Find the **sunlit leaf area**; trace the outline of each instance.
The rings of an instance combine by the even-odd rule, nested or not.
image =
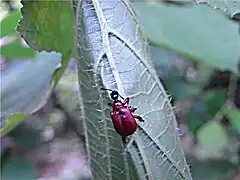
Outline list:
[[[82,0],[5,0],[0,2],[0,19],[1,107],[0,137],[1,141],[1,180],[153,180],[240,180],[240,1],[235,0]]]

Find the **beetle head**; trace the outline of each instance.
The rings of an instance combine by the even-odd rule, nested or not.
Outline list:
[[[124,98],[117,92],[119,91],[114,90],[101,88],[102,90],[106,90],[111,91],[110,95],[113,101],[117,101],[119,97],[120,96],[123,100]]]
[[[119,94],[117,91],[113,90],[110,95],[111,97],[114,101],[118,100]]]

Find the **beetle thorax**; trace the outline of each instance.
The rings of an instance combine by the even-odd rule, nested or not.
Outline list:
[[[116,101],[115,103],[114,101],[113,110],[114,111],[116,111],[123,107],[123,106],[122,102],[118,101]]]

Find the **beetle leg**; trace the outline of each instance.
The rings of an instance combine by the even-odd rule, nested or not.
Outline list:
[[[128,96],[125,100],[124,98],[123,105],[125,105],[129,103],[129,99]]]
[[[108,106],[112,106],[112,104],[110,103],[108,103]]]
[[[130,106],[131,107],[129,107],[131,112],[135,112],[137,109],[138,108],[134,108]]]
[[[122,140],[125,145],[127,143],[126,138],[125,136],[122,136]]]
[[[134,114],[134,118],[138,119],[139,121],[144,122],[144,120],[141,116],[135,115]]]

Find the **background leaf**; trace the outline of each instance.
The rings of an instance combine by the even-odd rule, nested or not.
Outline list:
[[[79,118],[81,115],[79,111],[79,103],[81,99],[80,97],[79,90],[78,79],[77,75],[77,71],[75,61],[74,62],[75,67],[73,69],[71,68],[67,68],[64,74],[54,90],[56,96],[58,100],[58,102],[64,109],[67,113],[67,114],[73,122],[82,123],[81,120],[79,122]],[[83,126],[79,126],[78,131],[82,136],[83,134]]]
[[[205,101],[207,106],[209,117],[214,117],[214,116],[223,106],[226,100],[226,98],[225,91],[223,90],[214,90],[209,92],[208,92],[205,97]]]
[[[52,86],[50,84],[52,74],[60,62],[60,54],[56,53],[50,53],[42,52],[36,54],[35,60],[29,59],[19,61],[18,59],[12,60],[7,62],[7,67],[1,74],[1,129],[7,121],[6,117],[11,114],[15,112],[20,112],[28,114],[35,112],[41,108],[46,102],[52,90]]]
[[[224,110],[225,114],[229,117],[227,118],[230,118],[231,122],[236,129],[240,132],[240,110],[238,109],[231,109],[225,108]]]
[[[202,161],[191,159],[191,170],[194,180],[222,180],[231,179],[231,177],[229,177],[228,173],[232,171],[236,168],[236,165],[233,164],[228,161],[224,160],[214,160]]]
[[[73,14],[71,1],[54,1],[50,0],[42,1],[30,1],[22,0],[23,7],[21,10],[23,17],[21,20],[17,29],[29,45],[31,48],[42,51],[56,51],[62,53],[62,64],[61,69],[57,70],[53,77],[56,84],[63,73],[68,63],[69,58],[73,52]]]
[[[93,179],[112,179],[116,180],[121,179],[170,179],[191,179],[191,175],[187,166],[176,129],[177,125],[168,97],[159,81],[151,61],[148,56],[146,43],[142,40],[142,35],[136,22],[135,14],[128,1],[122,1],[113,0],[109,1],[82,1],[78,2],[76,11],[77,15],[76,32],[76,47],[78,58],[78,71],[81,101],[80,102],[81,106],[80,110],[83,121],[87,146],[88,156],[92,171]],[[138,108],[136,114],[140,115],[145,119],[145,123],[138,122],[138,131],[133,135],[132,140],[126,147],[130,157],[125,151],[120,137],[113,128],[112,122],[109,115],[111,109],[106,105],[110,100],[106,91],[99,90],[102,87],[118,90],[121,95],[125,97],[130,97],[130,105]]]
[[[202,125],[208,121],[210,121],[223,106],[226,100],[225,93],[223,90],[213,90],[203,95],[198,97],[197,100],[192,106],[188,115],[188,124],[190,129],[195,133]]]
[[[151,50],[151,56],[158,75],[161,79],[173,98],[179,100],[188,98],[197,94],[200,92],[202,84],[195,83],[191,83],[187,82],[183,75],[182,71],[184,72],[186,68],[190,63],[183,57],[174,52],[169,49],[163,47],[159,47],[152,45],[150,46]],[[208,77],[206,73],[206,77]]]
[[[230,16],[231,18],[238,13],[240,13],[240,1],[236,0],[195,0],[199,3],[206,3],[208,4],[216,10],[216,9],[220,9],[223,12]]]
[[[39,146],[42,141],[41,134],[41,130],[37,129],[37,128],[35,129],[30,126],[30,127],[25,124],[21,124],[15,129],[9,133],[8,132],[8,137],[12,138],[13,142],[14,140],[15,145],[26,148],[35,148],[39,147]],[[30,116],[31,120],[33,121],[34,116]],[[13,127],[14,128],[17,126]]]
[[[26,160],[20,157],[13,157],[9,159],[8,160],[2,170],[1,178],[4,180],[15,180],[17,176],[17,178],[19,180],[30,180],[35,179],[37,174],[36,170],[32,167],[30,165]]]
[[[11,12],[6,15],[0,22],[1,31],[0,32],[0,37],[1,37],[14,34],[15,32],[16,34],[16,26],[21,16],[21,15],[20,11],[13,11],[15,12]]]
[[[213,152],[220,151],[227,147],[228,143],[228,136],[226,131],[220,123],[213,121],[212,121],[205,124],[199,130],[197,135],[197,139],[200,145],[201,145],[207,149],[208,151]]]
[[[14,113],[8,116],[7,118],[7,122],[4,126],[3,128],[0,129],[0,133],[2,137],[4,135],[8,132],[17,126],[26,118],[27,118],[27,116],[29,115],[18,112],[15,112],[17,113]],[[2,127],[2,125],[0,126]]]
[[[5,56],[10,58],[27,57],[35,57],[35,51],[33,49],[24,47],[19,43],[20,42],[16,40],[8,44],[6,44],[1,47],[1,51],[0,52],[2,56]]]
[[[204,64],[198,64],[198,66],[196,69],[193,62],[185,57],[177,53],[170,49],[166,48],[162,46],[156,46],[151,44],[150,49],[151,47],[151,56],[158,75],[163,82],[166,88],[169,93],[173,98],[173,100],[182,100],[196,96],[198,96],[208,81],[214,69]],[[196,74],[193,81],[189,81],[186,74],[191,68],[195,71],[192,74],[195,72]]]
[[[239,57],[240,37],[238,33],[238,23],[231,21],[225,17],[221,12],[215,11],[212,8],[202,4],[200,5],[193,4],[184,6],[179,6],[160,3],[149,3],[140,1],[134,3],[137,9],[137,13],[141,24],[143,25],[144,31],[150,41],[156,44],[165,46],[178,52],[197,60],[199,60],[214,67],[222,69],[227,69],[237,73],[237,64]]]

